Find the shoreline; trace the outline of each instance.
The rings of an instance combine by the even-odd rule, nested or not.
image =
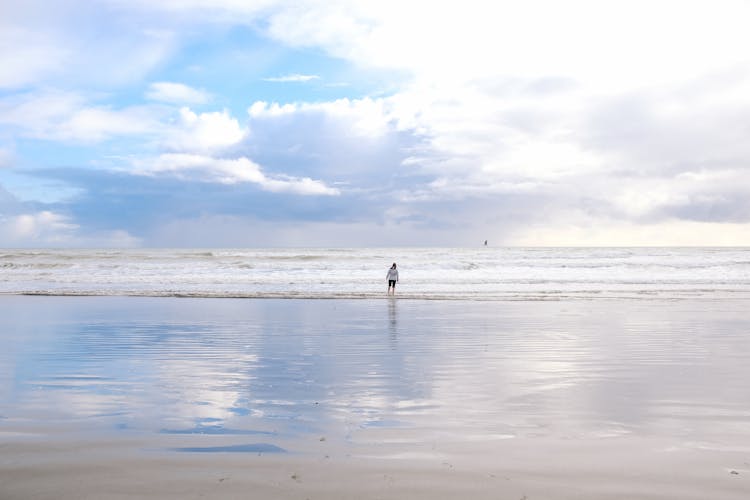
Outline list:
[[[399,299],[412,301],[481,302],[596,301],[642,301],[739,300],[750,300],[750,290],[701,290],[687,289],[685,290],[645,290],[628,293],[618,291],[602,290],[573,294],[563,291],[532,294],[510,293],[506,295],[479,296],[423,294],[405,293],[390,295],[383,293],[301,293],[289,292],[273,293],[261,292],[257,293],[161,292],[106,292],[84,291],[40,291],[0,292],[0,297],[71,297],[94,298],[100,297],[125,298],[154,298],[205,299],[314,300],[366,300]]]

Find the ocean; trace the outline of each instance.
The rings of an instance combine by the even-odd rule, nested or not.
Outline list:
[[[750,248],[335,248],[253,249],[15,250],[0,250],[0,294],[169,296],[275,298],[375,298],[385,296],[385,275],[392,262],[397,262],[400,272],[398,295],[403,298],[454,300],[535,300],[581,298],[737,298],[750,296]]]

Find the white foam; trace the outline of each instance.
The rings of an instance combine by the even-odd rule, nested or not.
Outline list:
[[[367,248],[363,249],[332,249],[92,250],[0,250],[0,294],[181,296],[210,297],[375,298],[385,296],[385,274],[392,261],[398,262],[401,280],[397,288],[399,297],[423,299],[528,300],[551,300],[567,298],[646,298],[750,297],[750,249],[740,248],[571,248],[479,248],[475,249],[415,248]]]

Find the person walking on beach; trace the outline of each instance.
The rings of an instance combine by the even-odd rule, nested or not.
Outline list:
[[[388,288],[387,295],[395,295],[395,286],[399,279],[399,277],[396,263],[394,262],[390,269],[389,269],[387,274]]]

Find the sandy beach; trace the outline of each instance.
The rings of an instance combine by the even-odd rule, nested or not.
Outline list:
[[[729,470],[726,465],[746,460],[747,452],[672,449],[669,442],[631,440],[609,441],[567,441],[541,440],[505,443],[490,450],[482,446],[470,446],[445,458],[408,457],[385,459],[313,456],[260,456],[256,454],[166,455],[155,452],[121,453],[117,444],[106,441],[85,445],[72,443],[63,449],[53,445],[4,445],[2,475],[3,498],[239,498],[322,499],[437,498],[520,499],[527,498],[584,499],[619,498],[664,499],[746,498],[748,467]],[[139,442],[147,451],[150,442]]]
[[[4,350],[0,356],[0,498],[352,498],[663,499],[746,498],[750,487],[750,396],[746,389],[750,355],[749,320],[743,300],[463,301],[377,300],[274,300],[0,296]]]

